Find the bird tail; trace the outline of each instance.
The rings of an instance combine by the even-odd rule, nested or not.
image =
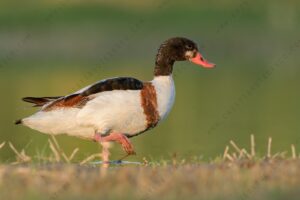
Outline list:
[[[54,97],[25,97],[21,99],[26,102],[33,103],[34,105],[34,107],[42,106],[48,103],[57,99],[61,98],[63,96],[58,96]]]
[[[22,124],[22,119],[17,120],[15,121],[15,125]]]

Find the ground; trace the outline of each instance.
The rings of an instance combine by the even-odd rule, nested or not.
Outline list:
[[[156,160],[145,158],[138,162],[126,161],[112,162],[109,167],[96,160],[102,157],[100,153],[91,155],[79,162],[74,159],[77,155],[77,147],[68,157],[54,136],[49,139],[49,146],[50,154],[29,156],[24,150],[18,151],[11,142],[0,144],[0,149],[6,146],[12,150],[16,156],[15,161],[0,164],[0,199],[18,200],[47,199],[51,200],[86,199],[173,199],[220,199],[224,200],[240,199],[244,200],[249,199],[299,199],[300,191],[300,157],[297,153],[295,146],[291,144],[291,151],[272,153],[272,138],[268,139],[266,155],[259,155],[256,151],[255,137],[251,134],[250,151],[240,147],[232,140],[225,149],[223,155],[209,161],[205,160],[198,156],[179,156],[175,154],[168,159]]]
[[[0,181],[1,187],[0,199],[58,199],[162,199],[270,199],[299,199],[300,191],[300,159],[265,159],[259,161],[249,160],[227,161],[214,161],[214,163],[209,163],[189,161],[178,161],[155,163],[143,163],[139,166],[134,165],[132,166],[114,166],[104,171],[97,166],[89,165],[64,164],[20,165],[15,166],[9,165],[0,165]]]

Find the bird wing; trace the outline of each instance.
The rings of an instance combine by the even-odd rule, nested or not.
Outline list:
[[[42,110],[45,111],[49,111],[57,108],[72,107],[82,108],[89,100],[93,99],[93,96],[96,94],[107,91],[120,90],[141,90],[143,87],[143,82],[137,79],[129,77],[119,77],[117,78],[105,79],[82,89],[70,95],[63,97],[61,97],[44,106]]]

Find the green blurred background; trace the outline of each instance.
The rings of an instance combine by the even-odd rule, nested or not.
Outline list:
[[[293,142],[300,151],[300,94],[299,90],[300,80],[300,3],[296,1],[252,1],[248,0],[206,1],[178,1],[164,0],[140,1],[136,0],[128,2],[117,0],[107,2],[90,0],[84,1],[26,1],[26,2],[14,1],[0,3],[0,84],[1,90],[0,141],[10,141],[19,149],[24,148],[30,156],[49,151],[47,142],[48,136],[25,127],[13,125],[14,120],[32,114],[36,110],[20,100],[25,96],[54,96],[68,94],[89,84],[108,77],[123,76],[133,76],[142,80],[151,80],[155,55],[158,47],[165,39],[175,36],[184,36],[195,40],[207,59],[217,64],[217,69],[207,70],[186,62],[176,63],[174,73],[177,95],[174,107],[167,120],[154,129],[138,137],[132,139],[138,154],[133,160],[138,160],[145,156],[156,160],[176,153],[182,156],[201,156],[208,160],[221,154],[231,138],[239,145],[249,147],[250,133],[255,135],[259,152],[264,155],[268,136],[273,137],[273,151],[286,151]],[[101,150],[96,143],[59,135],[58,139],[64,150],[69,153],[76,147],[80,148],[79,159]],[[6,146],[0,153],[0,159],[5,162],[14,160],[13,152]],[[113,158],[119,158],[123,153],[119,146],[115,145]]]

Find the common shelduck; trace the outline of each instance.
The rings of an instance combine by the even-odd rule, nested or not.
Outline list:
[[[179,37],[169,39],[162,43],[158,50],[156,57],[154,72],[154,79],[148,82],[144,82],[134,78],[128,77],[120,77],[107,79],[97,82],[67,96],[45,97],[25,97],[23,100],[34,104],[34,106],[41,107],[38,112],[28,117],[16,121],[15,123],[24,125],[44,133],[53,135],[64,134],[83,138],[96,141],[100,143],[114,141],[120,143],[127,155],[135,154],[133,146],[130,142],[129,138],[140,134],[158,125],[169,113],[173,105],[175,97],[175,88],[172,74],[174,62],[188,60],[198,65],[208,68],[213,68],[215,64],[208,62],[199,52],[196,44],[187,38]]]

